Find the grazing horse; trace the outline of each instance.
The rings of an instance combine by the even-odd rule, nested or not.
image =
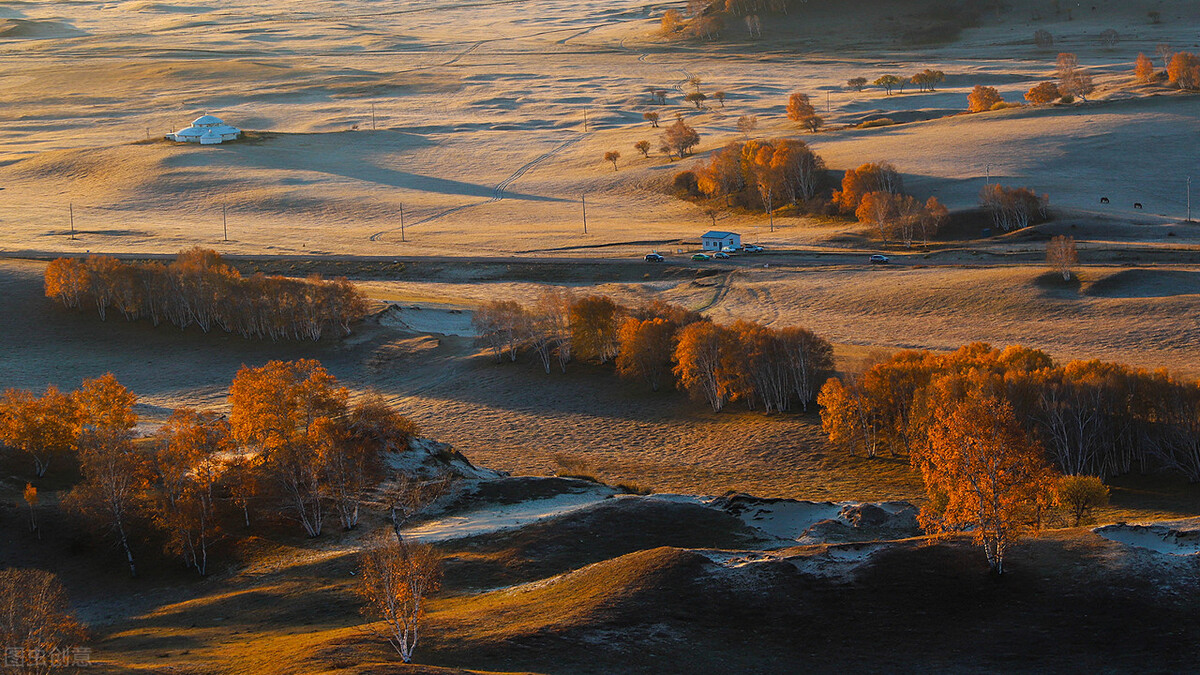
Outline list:
[[[1144,206],[1140,203],[1134,203],[1134,205],[1133,205],[1135,209],[1142,210]]]
[[[1110,202],[1109,198],[1105,197],[1101,197],[1100,202],[1102,204],[1109,204]]]

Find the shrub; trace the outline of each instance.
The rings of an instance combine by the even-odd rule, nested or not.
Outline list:
[[[896,125],[895,121],[889,118],[880,118],[862,123],[858,127],[862,129],[868,129]]]
[[[976,85],[968,97],[968,108],[970,112],[979,112],[996,109],[995,104],[1004,102],[998,91],[993,87],[981,85]]]
[[[1060,478],[1057,483],[1055,499],[1058,506],[1067,512],[1072,518],[1074,527],[1080,526],[1088,517],[1088,512],[1095,508],[1107,505],[1109,501],[1109,491],[1100,478],[1094,476],[1080,475],[1068,475]]]

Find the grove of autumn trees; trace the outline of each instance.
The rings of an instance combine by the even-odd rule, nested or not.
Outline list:
[[[845,172],[840,190],[833,193],[833,205],[845,214],[854,214],[860,222],[873,226],[883,241],[898,240],[910,247],[918,239],[926,243],[935,235],[948,218],[948,210],[933,196],[923,203],[903,192],[903,181],[895,167],[886,162],[865,164]]]
[[[990,213],[995,226],[1006,232],[1011,230],[1023,228],[1046,221],[1049,217],[1049,195],[1039,195],[1028,188],[1008,188],[997,183],[993,183],[982,188],[980,194],[980,205]]]
[[[790,139],[733,142],[711,154],[708,165],[691,172],[696,192],[727,207],[740,207],[769,212],[781,205],[786,204],[799,207],[812,200],[825,185],[826,173],[824,161],[802,141]]]
[[[933,409],[930,386],[941,377],[970,378],[986,382],[989,390],[1010,404],[1027,435],[1043,446],[1047,460],[1063,474],[1105,477],[1157,470],[1173,471],[1193,482],[1200,482],[1200,382],[1180,380],[1164,370],[1149,371],[1097,360],[1056,363],[1043,352],[1018,346],[1001,349],[975,342],[947,355],[921,351],[902,351],[850,378],[828,380],[818,395],[824,428],[835,446],[871,457],[885,451],[894,455],[912,454],[928,437]]]
[[[35,439],[69,436],[70,442],[55,441],[55,464],[77,464],[81,476],[61,504],[92,532],[105,534],[122,554],[132,576],[137,576],[138,543],[152,541],[200,575],[208,574],[210,553],[236,526],[251,527],[251,505],[266,502],[283,506],[272,510],[290,515],[309,537],[320,536],[324,522],[332,515],[345,531],[357,526],[364,494],[381,480],[385,455],[405,450],[416,431],[416,426],[372,394],[352,404],[347,391],[316,361],[272,361],[260,367],[243,367],[230,387],[230,416],[181,407],[150,438],[134,438],[136,397],[110,374],[84,381],[80,389],[65,395],[51,388],[42,396],[10,389],[0,400],[3,450],[22,454],[44,466],[48,456],[46,448],[36,449]],[[28,422],[27,408],[49,397],[63,414]]]
[[[523,351],[532,354],[548,374],[553,363],[564,369],[572,357],[602,364],[611,363],[620,378],[642,383],[653,391],[676,386],[718,411],[734,400],[769,413],[789,410],[795,402],[806,408],[833,367],[830,343],[801,327],[773,329],[746,321],[722,326],[684,308],[659,302],[637,307],[623,307],[607,297],[595,295],[576,297],[561,290],[548,290],[528,306],[512,301],[493,301],[482,306],[472,318],[482,345],[487,346],[497,361],[515,361]]]
[[[1165,78],[1169,86],[1184,90],[1200,90],[1200,57],[1190,52],[1174,52],[1169,44],[1157,44],[1156,54],[1162,61],[1162,71],[1157,69],[1152,59],[1143,53],[1139,53],[1135,62],[1134,75],[1137,82],[1143,84],[1153,84]]]
[[[907,456],[922,474],[930,498],[921,515],[922,525],[932,532],[970,531],[984,548],[993,568],[1001,573],[1005,548],[1023,534],[1044,524],[1057,506],[1079,519],[1087,509],[1103,503],[1107,493],[1095,480],[1113,475],[1160,470],[1175,472],[1200,483],[1200,383],[1179,380],[1164,371],[1151,372],[1102,361],[1074,361],[1060,366],[1043,352],[1016,346],[1000,349],[976,342],[949,354],[902,351],[854,376],[826,381],[818,396],[824,428],[834,446],[871,457],[881,452]]]
[[[206,333],[214,327],[249,338],[316,340],[332,329],[348,335],[352,324],[367,315],[367,298],[345,279],[329,281],[316,276],[303,280],[258,274],[246,279],[214,251],[197,247],[181,252],[168,266],[157,262],[127,263],[107,256],[90,256],[85,259],[61,258],[48,264],[45,274],[45,294],[69,309],[93,304],[103,320],[110,309],[120,312],[129,321],[147,317],[156,325],[165,320],[183,329],[194,324]]]

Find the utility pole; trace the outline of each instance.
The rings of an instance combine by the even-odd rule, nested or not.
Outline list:
[[[586,194],[582,194],[581,197],[582,206],[583,222],[583,233],[587,235],[587,225],[586,202]]]
[[[227,219],[227,205],[223,204],[222,207],[223,231],[223,241],[228,242]]]
[[[828,90],[827,93],[827,115],[830,113],[831,109],[830,98],[831,94]]]
[[[584,132],[586,133],[588,130],[588,112],[585,108],[584,115]]]
[[[986,185],[990,187],[990,171],[991,165],[987,164],[985,168],[986,176]]]
[[[375,104],[373,103],[371,104],[371,108],[372,130],[375,131],[376,129],[376,123]]]
[[[1192,222],[1191,209],[1191,184],[1192,180],[1191,176],[1187,176],[1187,222]]]
[[[69,203],[70,225],[71,233],[70,240],[76,240],[73,214],[73,203]]]
[[[400,222],[402,237],[402,242],[406,241],[405,235],[404,214],[404,210],[402,202],[399,206],[400,216]]]

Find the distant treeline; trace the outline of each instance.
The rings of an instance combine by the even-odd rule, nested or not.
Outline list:
[[[147,317],[156,325],[165,320],[183,329],[194,324],[206,333],[214,327],[249,338],[317,340],[327,331],[335,328],[348,335],[351,324],[367,315],[367,299],[346,279],[328,281],[314,275],[304,280],[259,274],[246,278],[222,260],[217,252],[197,247],[179,253],[174,261],[166,265],[157,262],[127,263],[108,256],[90,256],[86,259],[62,258],[50,262],[45,273],[45,294],[69,308],[78,308],[93,302],[103,320],[111,308],[122,313],[128,321]]]
[[[834,367],[830,343],[801,327],[774,329],[744,320],[721,326],[693,311],[658,301],[638,307],[625,307],[602,295],[576,297],[565,290],[546,290],[529,306],[513,301],[493,301],[480,308],[472,319],[482,342],[490,348],[497,361],[516,360],[522,351],[532,352],[548,374],[556,362],[562,370],[574,358],[591,360],[602,364],[612,362],[620,377],[643,382],[654,391],[675,385],[719,411],[730,401],[742,401],[751,409],[762,407],[768,412],[789,410],[795,401],[806,407]]]
[[[1090,360],[1057,364],[1046,353],[1018,346],[997,349],[975,342],[947,355],[921,351],[903,351],[865,370],[860,376],[828,380],[819,395],[824,427],[833,444],[871,456],[881,451],[920,455],[933,429],[944,422],[936,417],[940,404],[970,392],[984,391],[1008,403],[1030,438],[1064,474],[1106,477],[1136,471],[1169,470],[1179,472],[1193,482],[1200,482],[1200,382],[1179,380],[1164,370],[1148,371],[1121,364]]]

